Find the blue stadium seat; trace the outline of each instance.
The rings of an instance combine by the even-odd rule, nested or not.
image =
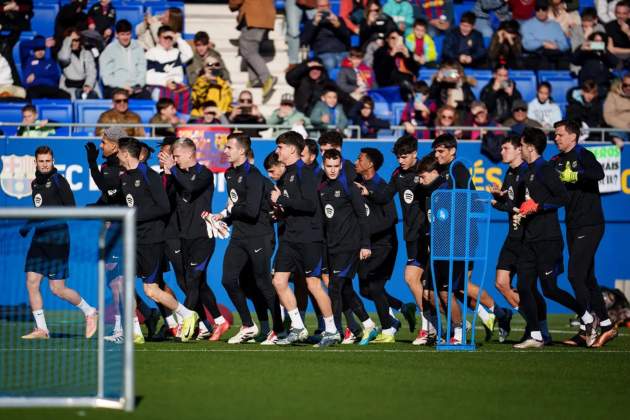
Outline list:
[[[438,57],[438,61],[440,58],[441,60],[444,37],[446,36],[440,34],[433,37],[435,47],[436,51],[436,56]]]
[[[31,26],[33,31],[45,37],[49,37],[54,35],[55,20],[60,8],[58,4],[42,3],[35,3],[33,10],[33,17],[31,20]]]
[[[285,8],[285,0],[276,0],[275,3],[275,7],[277,12],[283,11]]]
[[[459,25],[462,15],[466,12],[472,10],[472,8],[471,4],[454,4],[453,7],[454,23],[455,25]]]
[[[340,68],[337,67],[332,69],[328,72],[329,78],[334,81],[336,81]]]
[[[136,113],[140,116],[142,122],[148,124],[150,120],[156,112],[156,105],[154,101],[150,100],[134,99],[130,99],[129,104],[129,109]]]
[[[79,100],[74,102],[74,108],[75,122],[80,123],[96,123],[102,113],[110,109],[112,105],[110,100],[94,99],[92,100]],[[94,127],[81,127],[77,129],[83,132],[94,133]]]
[[[385,87],[373,89],[372,88],[368,94],[371,96],[372,93],[375,93],[383,97],[386,102],[390,103],[403,101],[400,94],[400,88],[397,86],[388,86],[390,87]]]
[[[125,3],[127,4],[115,5],[116,11],[116,17],[117,21],[122,19],[126,19],[131,23],[133,27],[142,22],[144,18],[144,12],[142,4],[138,3],[137,4],[133,4]]]
[[[475,78],[477,84],[471,88],[476,98],[479,99],[481,91],[486,84],[492,79],[492,73],[490,70],[472,69],[465,69],[465,73],[467,76]]]
[[[374,108],[373,112],[376,117],[387,120],[391,120],[391,112],[388,103],[382,95],[376,92],[371,91],[367,94],[374,100]]]
[[[37,108],[38,114],[40,119],[52,120],[61,123],[70,123],[74,122],[73,107],[72,101],[68,100],[56,99],[48,100],[46,99],[32,100],[33,105]],[[54,130],[56,130],[56,135],[70,135],[70,127],[59,127]]]
[[[340,0],[329,0],[330,5],[330,9],[335,15],[339,15],[340,9]]]
[[[428,85],[430,85],[434,74],[438,71],[434,68],[421,68],[418,75],[419,80],[425,81]]]
[[[534,71],[526,70],[510,70],[509,74],[510,78],[515,81],[516,87],[519,91],[526,102],[530,101],[536,97],[536,88],[537,82],[536,75]]]
[[[21,111],[22,107],[27,104],[24,102],[12,102],[8,103],[0,103],[0,121],[5,122],[21,122],[22,120]],[[18,126],[1,126],[0,129],[8,136],[16,134]]]
[[[395,103],[391,103],[391,110],[392,116],[390,120],[393,126],[394,125],[399,125],[401,121],[402,112],[407,104],[404,102],[393,102]]]
[[[547,81],[552,85],[551,93],[551,97],[555,99],[557,103],[566,101],[566,95],[569,90],[578,85],[577,79],[573,78],[569,71],[556,71],[540,70],[538,73],[538,78],[539,82]]]

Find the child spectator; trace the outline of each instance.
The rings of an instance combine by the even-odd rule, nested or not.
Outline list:
[[[170,124],[172,127],[161,127],[153,129],[155,136],[165,137],[166,136],[174,136],[176,132],[174,128],[181,123],[177,115],[177,110],[173,101],[169,98],[160,98],[156,104],[157,112],[149,121],[150,124]]]
[[[193,124],[224,125],[230,124],[227,118],[218,108],[215,102],[210,100],[201,105],[202,113],[202,117],[194,117],[189,120],[188,123]]]
[[[351,48],[348,57],[343,60],[341,68],[337,76],[337,84],[341,90],[349,95],[356,100],[360,100],[374,84],[374,75],[372,69],[363,62],[363,52],[358,48]]]
[[[414,60],[423,66],[431,66],[436,63],[437,55],[435,44],[431,36],[427,34],[427,22],[423,19],[416,19],[413,25],[413,30],[405,39],[405,45],[413,55]]]
[[[313,126],[319,130],[326,131],[328,126],[333,126],[340,131],[344,130],[348,124],[348,120],[342,106],[338,102],[338,97],[336,87],[332,85],[328,85],[324,89],[320,100],[313,109],[310,115],[310,119]]]
[[[363,96],[358,102],[354,108],[351,115],[352,123],[359,126],[359,134],[358,138],[372,139],[377,137],[380,129],[390,129],[390,123],[385,120],[377,118],[374,114],[374,103],[372,98],[368,96]]]
[[[547,82],[540,82],[537,88],[537,96],[529,103],[528,110],[528,118],[536,121],[541,124],[544,128],[553,128],[554,123],[562,119],[562,113],[558,105],[553,102],[551,95],[551,85]]]
[[[282,125],[292,127],[297,125],[302,126],[310,125],[310,119],[301,112],[296,109],[293,94],[286,94],[282,95],[279,108],[275,109],[267,119],[267,125]],[[272,137],[275,137],[289,130],[289,128],[285,128],[281,129],[274,129]]]
[[[21,111],[22,115],[22,125],[18,128],[16,136],[21,137],[40,137],[55,136],[55,128],[46,125],[50,122],[47,120],[39,120],[37,111],[35,106],[28,104],[23,107]]]

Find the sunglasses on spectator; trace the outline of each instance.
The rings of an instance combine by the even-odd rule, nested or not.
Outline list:
[[[247,103],[251,104],[253,102],[252,99],[253,98],[239,98],[239,102],[243,103]]]
[[[163,36],[161,37],[165,40],[173,41],[174,37],[170,35],[166,35],[168,36]]]
[[[440,116],[440,119],[448,119],[452,120],[454,119],[454,115],[444,114]]]
[[[220,67],[220,63],[216,62],[218,63],[207,63],[205,66],[209,68],[218,68]]]
[[[128,103],[128,99],[126,98],[122,99],[114,99],[114,102],[117,103]]]
[[[622,88],[630,88],[630,84],[624,83],[622,84]]]
[[[528,110],[525,108],[517,108],[513,111],[516,112],[525,112]]]

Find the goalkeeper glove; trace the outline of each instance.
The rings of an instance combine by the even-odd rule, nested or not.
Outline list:
[[[570,166],[570,162],[566,162],[565,169],[561,172],[560,173],[560,180],[564,183],[574,183],[578,181],[578,173],[577,171],[573,171]]]
[[[529,199],[522,203],[519,209],[519,213],[523,216],[525,216],[537,212],[539,208],[539,204],[534,201],[533,199]]]
[[[95,164],[97,160],[99,153],[99,152],[94,143],[90,142],[88,142],[85,146],[85,147],[88,163],[93,164]]]

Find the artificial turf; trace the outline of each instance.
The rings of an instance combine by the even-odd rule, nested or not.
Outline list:
[[[7,420],[91,418],[96,419],[118,419],[122,418],[179,420],[190,419],[391,419],[451,418],[604,419],[627,418],[629,409],[626,397],[630,381],[630,334],[623,328],[618,338],[602,349],[567,348],[557,343],[573,334],[566,315],[557,315],[550,318],[550,329],[556,344],[540,350],[514,351],[509,344],[500,344],[495,340],[480,344],[477,351],[470,353],[446,353],[410,345],[413,335],[405,328],[399,332],[397,343],[392,345],[340,346],[324,349],[314,349],[310,346],[270,347],[203,342],[187,343],[161,342],[137,346],[135,354],[137,407],[133,413],[99,409],[0,409],[0,419]],[[522,335],[523,321],[515,317],[511,339],[516,340]],[[227,337],[236,332],[234,327]]]

